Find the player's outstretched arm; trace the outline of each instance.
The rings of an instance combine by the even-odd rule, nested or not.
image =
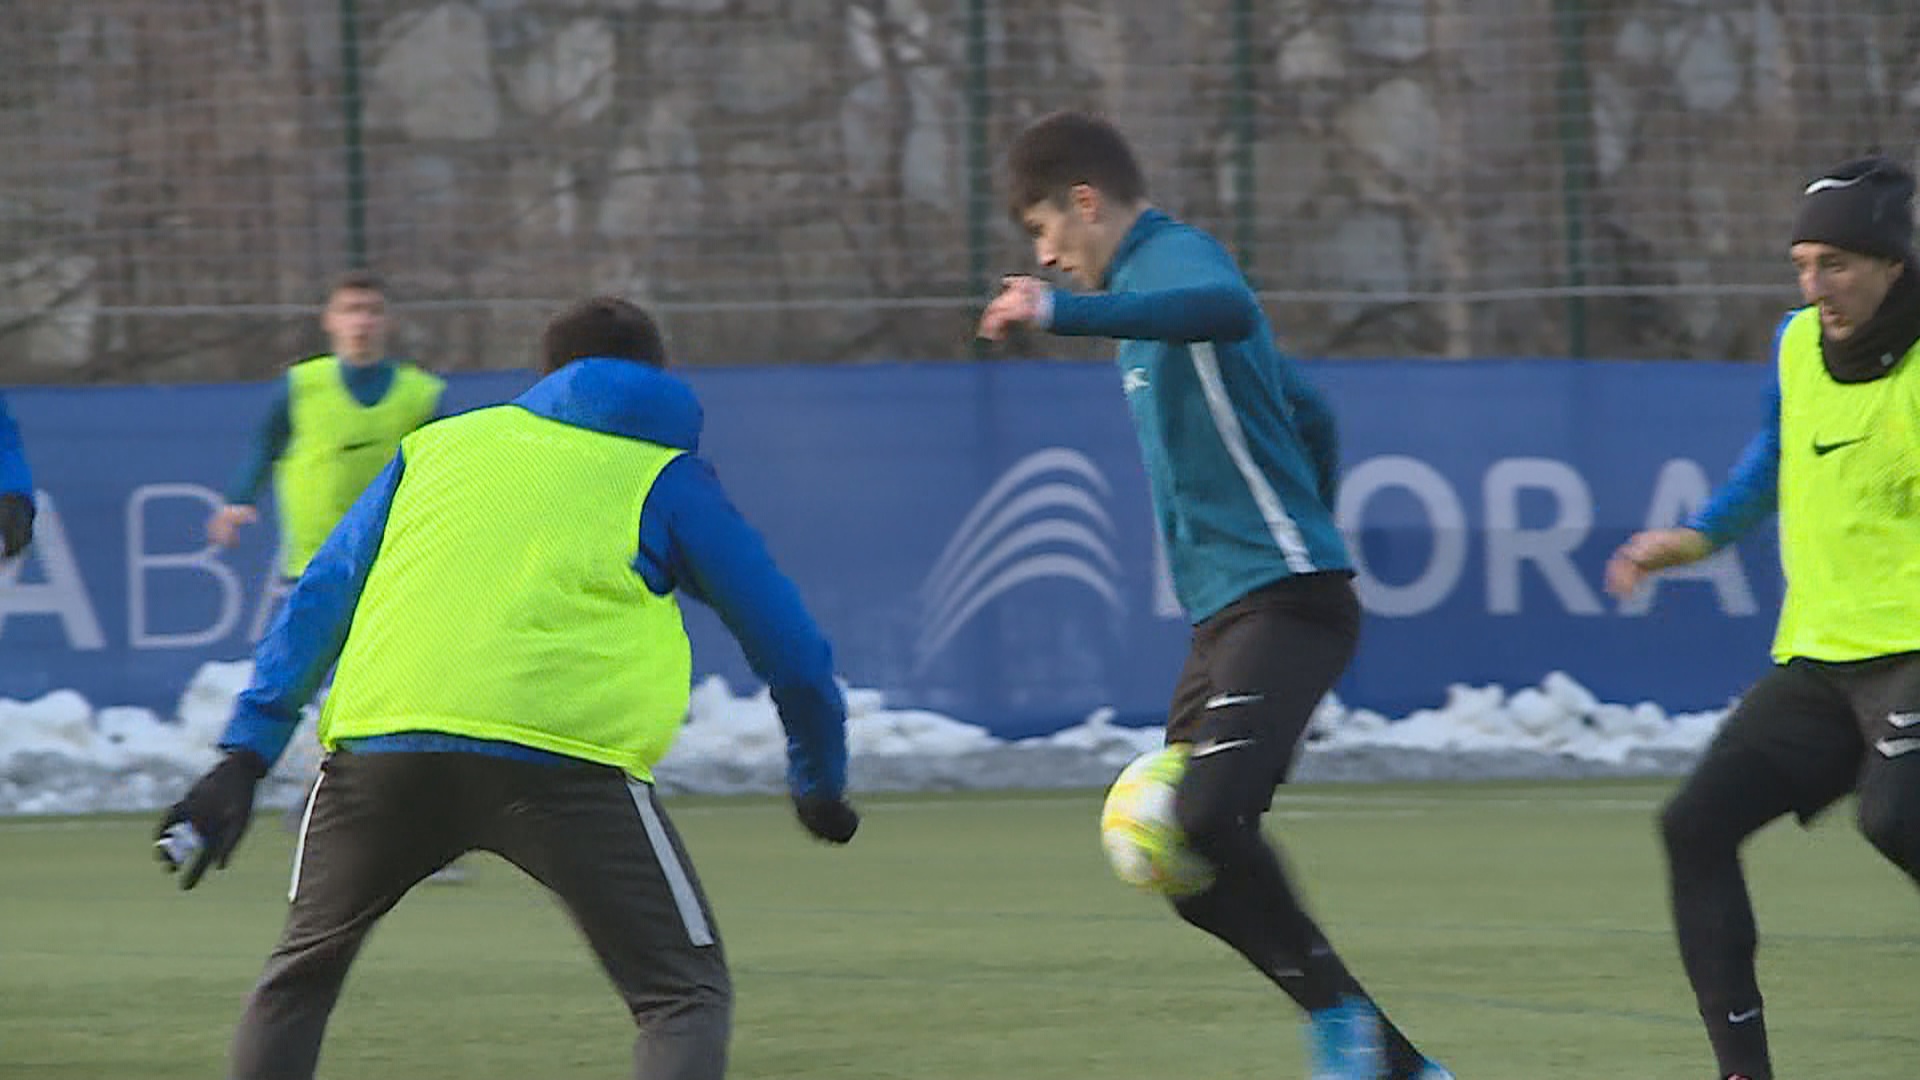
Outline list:
[[[1259,304],[1227,252],[1205,234],[1189,229],[1155,241],[1153,252],[1138,257],[1143,261],[1126,290],[1083,294],[1060,290],[1033,276],[1013,275],[1002,280],[1002,290],[984,310],[976,333],[987,340],[1001,341],[1014,326],[1028,326],[1062,335],[1179,342],[1238,342],[1254,334],[1261,325]]]
[[[1181,342],[1237,342],[1253,335],[1261,324],[1259,304],[1229,253],[1215,240],[1199,230],[1180,228],[1157,237],[1128,263],[1128,285],[1124,291],[1082,294],[1055,292],[1047,328],[1059,335]]]
[[[223,493],[224,503],[211,514],[206,526],[209,541],[226,548],[235,542],[239,528],[258,522],[258,512],[255,505],[274,465],[284,453],[291,436],[289,393],[286,381],[281,379],[275,396],[255,431],[246,459]]]
[[[1078,294],[1061,291],[1054,294],[1050,321],[1042,328],[1063,336],[1090,336],[1120,339],[1191,343],[1204,341],[1233,342],[1247,339],[1259,326],[1257,303],[1244,285],[1218,283],[1193,285],[1150,291]]]
[[[1693,528],[1677,527],[1642,531],[1633,535],[1610,557],[1605,572],[1606,588],[1615,598],[1624,599],[1636,592],[1654,574],[1663,569],[1692,563],[1710,555],[1714,549],[1708,537]]]
[[[1768,385],[1761,428],[1749,442],[1724,483],[1712,495],[1706,504],[1683,524],[1705,535],[1714,551],[1733,543],[1753,530],[1777,510],[1779,466],[1781,451],[1781,396],[1777,380]],[[1777,357],[1784,334],[1799,311],[1786,312],[1775,328],[1771,355]]]
[[[667,550],[650,552],[654,563],[668,567],[673,583],[712,607],[738,642],[751,668],[767,685],[787,735],[789,788],[799,820],[816,838],[842,844],[853,837],[860,819],[846,799],[847,758],[845,700],[835,677],[831,646],[804,605],[796,586],[776,565],[759,534],[732,505],[708,463],[689,454],[670,464],[656,481],[641,522],[643,555],[664,544]]]
[[[300,714],[339,655],[382,538],[395,491],[404,472],[404,460],[397,454],[337,525],[298,580],[255,651],[253,678],[239,697],[218,745],[226,756],[165,813],[155,836],[164,842],[180,825],[190,826],[201,846],[184,862],[163,856],[169,870],[181,870],[180,887],[190,890],[210,866],[225,867],[249,824],[256,786],[283,753],[300,720]]]
[[[1686,522],[1687,526],[1705,534],[1715,550],[1737,541],[1773,514],[1778,506],[1779,461],[1781,452],[1779,391],[1776,385],[1769,390],[1766,418],[1762,428],[1749,442],[1724,483],[1713,494],[1705,505]]]
[[[1780,397],[1776,386],[1769,394],[1767,422],[1749,443],[1726,481],[1682,527],[1648,530],[1633,535],[1611,556],[1605,573],[1608,591],[1621,599],[1634,593],[1654,572],[1695,562],[1740,539],[1776,510],[1778,495]]]

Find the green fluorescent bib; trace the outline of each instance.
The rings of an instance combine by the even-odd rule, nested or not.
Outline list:
[[[1841,662],[1920,650],[1920,423],[1920,347],[1910,350],[1889,375],[1869,383],[1836,383],[1823,368],[1817,310],[1807,308],[1792,319],[1782,337],[1778,362],[1781,397],[1779,492],[1780,543],[1787,590],[1772,652],[1777,663],[1796,657]]]
[[[634,568],[641,510],[656,478],[681,451],[570,426],[506,404],[442,420],[408,436],[401,445],[405,464],[378,554],[363,590],[320,721],[320,739],[330,750],[342,740],[420,730],[509,742],[617,767],[647,781],[683,724],[691,686],[690,648],[676,599],[652,594]]]
[[[276,465],[275,490],[282,531],[283,573],[296,578],[354,502],[393,457],[404,437],[434,416],[444,382],[408,364],[397,365],[389,391],[373,406],[362,405],[345,386],[337,357],[321,356],[294,365],[288,372],[290,436],[286,450]]]

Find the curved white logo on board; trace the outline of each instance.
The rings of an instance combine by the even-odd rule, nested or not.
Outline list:
[[[920,590],[926,615],[916,646],[917,665],[924,666],[989,602],[1028,581],[1058,579],[1078,582],[1097,594],[1116,615],[1125,610],[1118,584],[1119,563],[1112,549],[1113,523],[1102,503],[1111,490],[1103,474],[1087,456],[1073,449],[1054,447],[1034,452],[1012,465],[970,509],[936,560]]]

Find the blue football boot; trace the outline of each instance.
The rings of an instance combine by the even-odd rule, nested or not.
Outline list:
[[[1311,1065],[1310,1080],[1378,1080],[1385,1075],[1385,1058],[1378,1015],[1372,1004],[1363,998],[1347,997],[1335,1006],[1309,1013],[1308,1040]]]

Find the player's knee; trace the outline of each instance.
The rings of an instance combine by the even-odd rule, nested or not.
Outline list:
[[[637,1029],[634,1046],[636,1076],[669,1076],[718,1080],[724,1073],[732,1025],[732,993],[725,983],[715,985],[703,982],[673,991],[634,1007],[633,1014]]]
[[[1176,806],[1176,816],[1188,847],[1215,866],[1234,865],[1245,855],[1249,846],[1262,844],[1257,818],[1246,814],[1220,800],[1202,799],[1181,799]]]
[[[1684,789],[1665,804],[1658,816],[1659,829],[1666,850],[1672,859],[1688,859],[1705,852],[1737,847],[1741,838],[1726,826],[1725,817],[1711,801],[1700,797],[1690,789]]]
[[[1752,754],[1709,758],[1693,773],[1659,813],[1659,829],[1670,859],[1684,862],[1718,856],[1738,849],[1750,835],[1793,806],[1784,786],[1766,759]]]
[[[733,1006],[733,994],[730,980],[723,974],[717,977],[704,978],[676,989],[672,992],[629,997],[628,1004],[635,1021],[643,1027],[658,1030],[707,1030],[716,1027],[723,1029],[729,1028]]]

